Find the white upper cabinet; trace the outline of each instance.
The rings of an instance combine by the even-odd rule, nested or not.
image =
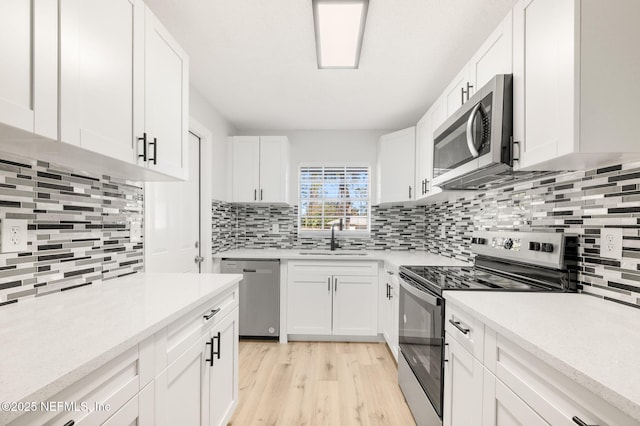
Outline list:
[[[378,200],[380,204],[386,203],[403,202],[414,200],[417,195],[415,189],[415,150],[416,128],[412,127],[381,136],[378,145]]]
[[[636,84],[640,65],[640,50],[637,45],[640,38],[640,3],[636,0],[620,0],[613,5],[608,2],[569,0],[519,0],[514,9],[514,140],[520,144],[520,160],[514,164],[516,169],[539,170],[561,170],[599,167],[640,158],[640,146],[637,135],[637,101],[640,97],[640,84]]]
[[[288,203],[289,199],[288,189],[289,177],[289,145],[287,137],[277,136],[260,136],[260,186],[259,201],[267,203]]]
[[[136,85],[143,83],[135,79],[142,64],[138,55],[144,42],[144,4],[139,0],[115,0],[111,1],[89,0],[60,0],[60,121],[61,141],[123,161],[134,163],[134,103],[142,101],[135,96]]]
[[[470,61],[467,67],[469,85],[472,86],[469,95],[466,99],[474,94],[476,90],[480,89],[493,78],[496,74],[511,74],[513,71],[513,21],[511,10],[503,19],[494,31],[483,44]]]
[[[146,133],[147,153],[146,165],[151,169],[174,177],[188,179],[188,58],[186,54],[150,10],[146,7],[145,20],[144,72],[144,129],[140,129],[137,121],[136,137],[142,137]],[[137,147],[138,165],[144,162],[144,147],[141,140]]]
[[[513,70],[513,18],[511,10],[503,19],[495,30],[485,41],[471,59],[454,78],[444,91],[439,101],[443,103],[440,111],[434,113],[433,131],[461,107],[477,90],[481,88],[492,78],[498,74],[511,74]]]
[[[433,124],[435,114],[439,113],[445,109],[439,109],[441,104],[436,102],[427,112],[416,125],[416,149],[415,162],[416,178],[415,187],[417,192],[415,197],[417,200],[442,191],[439,187],[432,186],[433,172],[434,139],[433,134],[434,129]]]
[[[286,136],[237,136],[232,138],[231,157],[231,202],[244,203],[289,203],[289,142]]]
[[[3,0],[0,4],[0,54],[2,58],[0,69],[0,124],[6,125],[53,139],[57,138],[58,127],[57,122],[57,114],[58,64],[57,60],[58,48],[58,7],[57,0],[26,1],[22,0]],[[4,133],[0,128],[0,136]]]

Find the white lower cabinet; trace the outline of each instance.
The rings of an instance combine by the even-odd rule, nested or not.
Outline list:
[[[299,262],[290,262],[288,272],[287,333],[291,335],[342,336],[376,336],[378,316],[377,307],[377,287],[378,283],[376,262],[359,262],[301,261]]]
[[[238,402],[238,346],[239,332],[238,328],[239,308],[236,308],[210,331],[210,342],[213,354],[212,361],[207,366],[209,381],[209,397],[210,405],[209,410],[208,423],[204,422],[201,424],[215,426],[226,425],[230,419]]]
[[[55,404],[51,409],[29,412],[12,421],[10,426],[43,425],[106,425],[111,426],[134,425],[146,426],[201,425],[225,425],[230,419],[237,404],[238,394],[238,286],[203,304],[143,341],[47,400],[57,403],[67,403],[66,408]]]
[[[453,304],[448,300],[446,306],[446,328],[445,339],[447,346],[445,353],[444,407],[443,420],[444,426],[463,425],[504,426],[536,426],[540,425],[573,426],[580,424],[604,426],[635,425],[636,421],[577,383],[523,349],[474,317],[461,306]]]
[[[399,293],[399,282],[397,272],[397,268],[391,268],[385,265],[384,271],[380,283],[379,297],[380,303],[379,311],[381,328],[381,332],[396,361],[398,356],[399,338],[398,334],[399,330],[399,317],[398,319],[399,303],[398,295]]]
[[[484,369],[484,403],[485,411],[483,414],[482,425],[509,426],[549,426],[549,424],[543,419],[530,407],[504,384],[488,371]]]
[[[482,415],[483,366],[471,353],[460,344],[447,332],[445,336],[446,347],[445,352],[445,373],[443,425],[448,426],[463,426],[476,424]]]

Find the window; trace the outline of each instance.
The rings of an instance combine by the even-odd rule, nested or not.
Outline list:
[[[332,225],[338,223],[341,218],[343,221],[343,231],[368,232],[369,228],[370,205],[369,194],[369,167],[337,166],[328,167],[320,166],[301,166],[300,171],[300,185],[299,228],[300,232],[318,232],[330,230]]]

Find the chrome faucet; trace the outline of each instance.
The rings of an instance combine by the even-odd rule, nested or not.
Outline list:
[[[330,250],[333,251],[340,247],[336,241],[335,239],[335,235],[334,228],[336,224],[334,222],[331,227],[331,237]],[[343,230],[343,223],[342,219],[340,219],[338,224],[339,228],[339,230]]]

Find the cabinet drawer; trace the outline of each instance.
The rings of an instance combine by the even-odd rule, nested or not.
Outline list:
[[[476,319],[471,315],[449,302],[445,306],[445,330],[468,351],[473,354],[475,358],[482,362],[484,355],[484,324]]]
[[[573,381],[550,366],[498,334],[495,345],[495,375],[532,408],[548,423],[554,425],[576,425],[572,419],[575,415],[588,425],[631,425],[637,423],[623,413],[583,387]]]
[[[71,421],[78,425],[86,426],[102,424],[139,392],[139,366],[138,347],[136,346],[49,399],[50,402],[71,404],[71,406],[55,406],[48,411],[30,412],[16,419],[11,425],[63,425]]]
[[[166,362],[162,366],[166,366],[174,361],[205,333],[238,305],[238,287],[214,299],[203,304],[173,323],[168,326],[166,330]],[[163,335],[160,340],[164,339]]]
[[[290,277],[294,279],[299,276],[307,276],[311,274],[340,275],[375,276],[378,274],[378,262],[346,261],[332,261],[318,260],[316,261],[295,261],[289,262],[288,272]]]

